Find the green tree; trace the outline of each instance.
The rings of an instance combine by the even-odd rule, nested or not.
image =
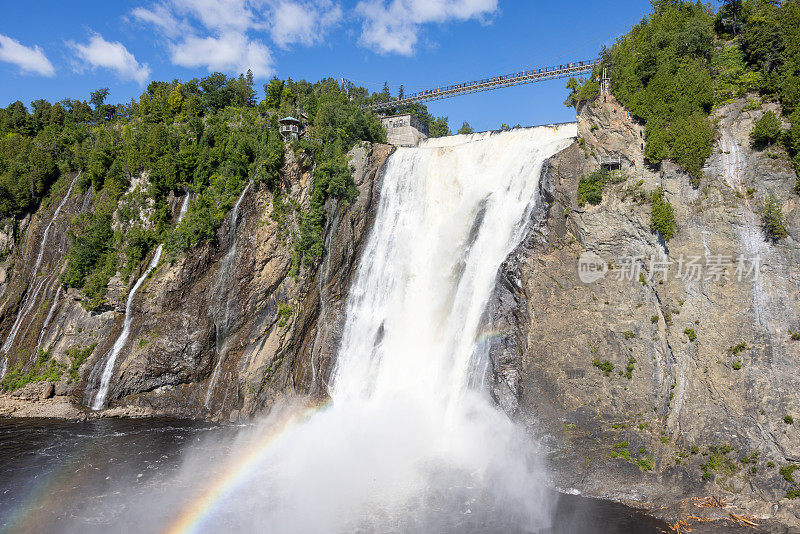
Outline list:
[[[434,119],[429,126],[429,136],[433,138],[438,137],[442,137],[452,135],[448,123],[448,117],[439,117]]]
[[[278,109],[281,104],[281,97],[283,93],[284,85],[284,81],[277,78],[278,77],[273,77],[268,83],[264,85],[264,89],[266,97],[264,102],[267,107],[271,109]]]
[[[102,88],[98,90],[90,93],[90,102],[94,107],[94,116],[96,121],[111,120],[115,112],[115,107],[104,103],[109,93],[109,88]]]
[[[460,134],[470,134],[475,133],[473,129],[465,119],[462,124],[457,133]]]
[[[669,129],[668,141],[671,146],[671,155],[673,160],[686,170],[690,178],[690,182],[695,188],[699,186],[703,167],[711,151],[714,140],[714,127],[708,117],[701,112],[696,111],[690,115],[677,117]]]
[[[785,219],[780,205],[774,194],[771,194],[764,198],[760,207],[762,227],[766,236],[770,241],[775,242],[788,236],[788,233],[785,224]]]
[[[565,106],[570,107],[577,106],[579,103],[593,100],[600,95],[600,85],[590,77],[589,79],[582,78],[576,79],[572,77],[567,81],[566,88],[571,91],[564,103]]]
[[[736,35],[740,32],[742,24],[741,21],[744,4],[743,0],[724,0],[718,12],[716,20],[716,29],[718,33],[728,33]]]
[[[750,135],[751,140],[754,147],[761,148],[771,145],[777,141],[781,136],[782,130],[779,118],[771,111],[767,111],[761,118],[756,121]]]
[[[173,115],[178,115],[182,110],[185,99],[181,91],[181,84],[176,84],[170,92],[168,99],[169,108]]]
[[[246,74],[245,97],[246,102],[249,107],[254,107],[256,104],[256,93],[254,89],[254,75],[251,69],[248,69]]]
[[[663,189],[660,187],[651,194],[651,212],[650,225],[651,231],[658,234],[666,241],[670,240],[674,235],[676,226],[673,208],[671,204],[665,197]]]

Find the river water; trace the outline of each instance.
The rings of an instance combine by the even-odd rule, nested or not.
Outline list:
[[[175,476],[193,455],[202,455],[209,464],[207,475],[212,477],[214,462],[221,462],[232,447],[220,447],[219,443],[233,443],[243,427],[223,427],[202,423],[161,419],[103,419],[77,423],[58,420],[38,419],[0,419],[0,532],[53,533],[166,532],[187,502],[183,499],[175,499],[176,492],[186,492],[186,501],[192,498],[191,488],[177,486]],[[617,534],[661,532],[662,523],[615,503],[566,495],[557,496],[553,528],[541,532],[549,534]],[[470,525],[467,514],[462,523],[452,522],[450,532],[466,532]],[[497,528],[483,524],[484,532],[510,532],[503,528],[502,518],[497,518]],[[160,501],[162,505],[141,510],[138,503]]]

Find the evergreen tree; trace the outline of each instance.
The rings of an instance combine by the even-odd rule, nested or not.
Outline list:
[[[762,227],[766,236],[770,241],[775,242],[788,236],[786,228],[784,215],[780,206],[774,194],[771,194],[762,201],[761,209]]]
[[[252,70],[248,68],[246,76],[246,102],[249,107],[254,107],[256,104],[256,93],[254,89],[254,76]]]
[[[750,136],[754,147],[761,148],[771,145],[777,141],[780,137],[782,132],[780,120],[772,111],[767,111],[755,124]]]
[[[473,129],[465,119],[462,124],[457,133],[460,134],[470,134],[475,133]]]

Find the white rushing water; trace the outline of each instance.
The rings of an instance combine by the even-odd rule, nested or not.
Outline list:
[[[2,346],[2,350],[4,354],[2,366],[0,366],[0,379],[5,376],[8,358],[6,354],[10,349],[17,335],[25,317],[33,310],[40,291],[45,282],[42,278],[35,287],[32,285],[36,280],[44,256],[44,252],[49,234],[52,226],[58,217],[63,207],[70,197],[74,186],[81,174],[80,171],[71,182],[63,198],[56,208],[50,220],[46,226],[43,233],[35,263],[30,276],[30,283],[34,290],[29,290],[18,311],[14,322],[11,329]]]
[[[115,362],[127,342],[130,332],[130,328],[134,318],[133,307],[134,300],[138,291],[152,270],[157,266],[160,261],[164,245],[159,244],[148,266],[131,289],[126,302],[125,315],[122,331],[112,347],[103,360],[98,386],[91,404],[92,410],[99,410],[103,408],[113,374]],[[187,193],[181,207],[178,219],[179,223],[187,211],[191,194]],[[94,377],[90,376],[90,380]]]
[[[235,491],[226,491],[226,498],[216,509],[205,514],[202,527],[188,531],[346,532],[359,531],[405,532],[482,531],[489,523],[501,531],[546,529],[550,506],[532,441],[492,401],[479,375],[485,368],[478,340],[482,315],[493,290],[500,265],[524,235],[536,200],[543,161],[570,144],[576,135],[576,124],[431,139],[417,148],[400,148],[388,159],[377,214],[349,294],[342,340],[330,388],[331,405],[273,440],[259,452],[259,463],[249,463]],[[231,457],[254,457],[244,447],[234,446]],[[195,474],[202,461],[185,471]]]
[[[223,363],[225,345],[230,325],[231,307],[233,303],[230,293],[234,277],[233,270],[237,254],[237,238],[238,222],[240,205],[251,186],[251,182],[248,182],[235,203],[229,216],[228,234],[229,248],[220,265],[217,281],[213,297],[217,306],[214,316],[216,331],[216,346],[217,360],[209,384],[204,401],[204,407],[208,408],[211,397]]]

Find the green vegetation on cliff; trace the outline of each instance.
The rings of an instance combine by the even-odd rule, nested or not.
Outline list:
[[[264,86],[265,99],[258,103],[251,73],[233,78],[217,73],[196,80],[150,83],[139,99],[123,105],[106,105],[107,88],[92,92],[90,101],[66,100],[54,104],[41,100],[32,103],[32,113],[19,101],[0,111],[0,217],[21,217],[35,210],[48,196],[63,195],[67,186],[53,187],[56,182],[66,184],[69,172],[82,171],[75,190],[93,192],[92,208],[72,221],[65,270],[61,278],[63,286],[80,289],[90,310],[103,304],[109,279],[119,272],[124,278],[136,273],[156,243],[164,243],[167,261],[201,242],[212,241],[230,208],[249,181],[274,192],[281,192],[280,170],[284,163],[285,143],[279,132],[277,120],[284,115],[303,115],[311,131],[308,138],[293,142],[294,153],[308,166],[315,166],[311,211],[301,214],[301,230],[296,243],[298,263],[310,265],[321,255],[325,203],[328,198],[351,200],[355,190],[345,154],[359,141],[385,141],[385,132],[377,116],[362,111],[361,104],[379,97],[356,87],[343,87],[332,78],[317,82],[272,80]],[[172,219],[176,204],[169,199],[189,193],[193,195],[189,210],[179,225]]]
[[[729,1],[725,3],[718,17],[718,29],[728,37],[732,37],[742,51],[748,69],[763,99],[780,101],[783,113],[791,125],[787,132],[776,135],[776,121],[769,119],[770,124],[762,124],[757,136],[763,139],[763,133],[769,134],[766,140],[775,141],[781,138],[798,173],[798,190],[800,194],[800,3],[793,1],[774,2],[766,0]],[[735,16],[737,24],[731,23]]]
[[[646,123],[645,157],[650,164],[657,164],[666,159],[672,159],[688,172],[693,183],[699,183],[702,166],[710,153],[713,140],[713,127],[708,116],[714,101],[714,84],[709,68],[712,52],[714,14],[705,4],[663,0],[653,3],[654,11],[614,44],[603,59],[610,67],[613,93],[632,114]]]
[[[602,195],[604,186],[608,178],[606,169],[601,169],[580,178],[577,191],[578,205],[582,207],[587,203],[594,205],[600,204],[602,200]]]
[[[777,117],[768,112],[754,131],[753,140],[758,147],[782,141],[798,173],[797,193],[800,193],[800,3],[794,1],[726,0],[716,13],[707,4],[678,0],[652,0],[653,12],[643,19],[602,54],[602,64],[607,67],[611,80],[611,90],[618,100],[646,126],[645,158],[653,166],[668,158],[686,170],[693,185],[698,187],[704,162],[710,155],[716,128],[708,117],[713,107],[752,93],[759,93],[762,99],[778,101],[791,127],[784,133]],[[598,97],[597,70],[587,79],[570,79],[567,85],[570,92],[565,105],[573,105]]]
[[[65,366],[54,361],[48,352],[40,349],[33,368],[26,372],[23,369],[23,362],[21,362],[9,370],[0,382],[0,389],[7,391],[11,391],[23,387],[27,384],[46,381],[51,382],[58,382],[65,370]]]
[[[785,218],[779,203],[774,194],[771,194],[764,198],[760,207],[762,227],[768,239],[774,242],[789,236],[785,224]]]
[[[676,225],[673,208],[669,201],[665,198],[664,190],[660,187],[651,194],[651,210],[650,227],[652,231],[660,235],[666,241],[672,238],[675,233]]]

